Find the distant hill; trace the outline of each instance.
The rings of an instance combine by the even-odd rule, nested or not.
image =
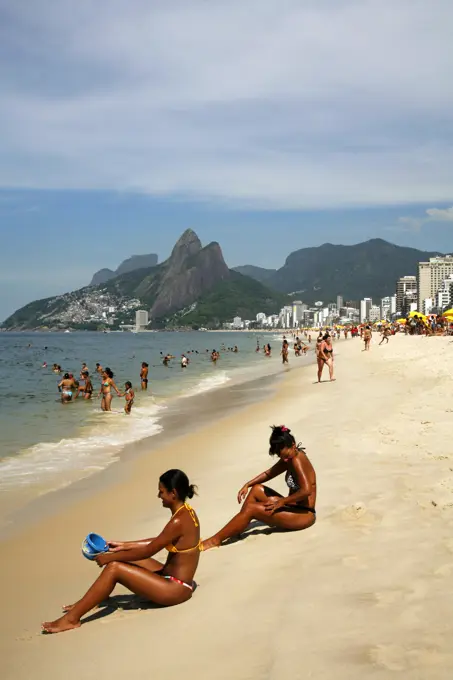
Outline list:
[[[95,329],[122,323],[134,323],[136,309],[148,309],[152,326],[157,327],[181,325],[207,325],[215,327],[222,322],[242,315],[254,318],[258,311],[278,313],[287,296],[271,291],[258,282],[230,270],[225,263],[219,243],[213,242],[203,247],[197,235],[190,228],[178,239],[168,260],[156,266],[133,270],[116,276],[97,286],[88,286],[73,292],[32,302],[18,310],[4,322],[4,327],[11,330],[36,329],[82,328]]]
[[[266,279],[266,285],[273,289],[288,293],[294,293],[305,302],[312,303],[317,300],[334,301],[340,293],[345,300],[367,297],[378,299],[394,293],[397,278],[406,275],[416,275],[418,270],[418,262],[426,260],[439,254],[438,252],[425,252],[413,248],[397,246],[381,239],[373,239],[353,246],[335,245],[327,243],[318,247],[303,248],[290,254],[283,267],[277,270]],[[250,276],[261,280],[261,273],[254,277],[253,268],[247,267]]]
[[[251,265],[244,265],[242,266],[234,267],[233,270],[241,274],[252,278],[262,283],[266,283],[270,281],[272,277],[276,272],[276,269],[268,269]]]
[[[154,267],[158,264],[158,254],[146,254],[144,255],[134,255],[123,261],[115,271],[108,268],[104,268],[95,273],[89,286],[96,286],[105,283],[116,276],[140,269]]]

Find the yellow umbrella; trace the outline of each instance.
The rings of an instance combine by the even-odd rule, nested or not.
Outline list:
[[[406,324],[406,320],[405,318],[401,318],[397,320],[396,323],[401,324]]]
[[[443,313],[442,316],[453,316],[453,308],[452,308],[448,310]]]

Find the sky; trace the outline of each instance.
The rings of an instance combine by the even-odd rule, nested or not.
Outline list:
[[[32,0],[0,0],[0,320],[31,300],[86,286],[97,269],[116,266],[131,254],[155,252],[165,260],[178,236],[190,226],[204,242],[220,241],[228,265],[250,264],[281,267],[290,251],[327,242],[350,244],[376,237],[425,250],[453,251],[453,3],[449,0],[273,0]]]

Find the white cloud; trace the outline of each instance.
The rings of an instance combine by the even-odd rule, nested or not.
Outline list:
[[[432,222],[433,221],[440,222],[445,221],[449,221],[453,222],[453,205],[452,207],[444,209],[433,208],[426,210],[426,212]]]
[[[155,0],[78,0],[36,0],[32,3],[13,3],[0,0],[0,41],[4,63],[0,85],[0,187],[108,189],[218,200],[256,207],[294,208],[392,204],[412,202],[441,203],[452,199],[453,89],[451,75],[453,68],[453,5],[450,0],[431,0],[429,14],[424,0],[304,0],[174,0],[168,4]]]
[[[396,230],[406,230],[419,232],[423,226],[428,223],[449,222],[453,222],[453,206],[445,209],[434,208],[430,208],[425,211],[426,217],[420,217],[404,216],[399,218],[398,223],[403,226]]]

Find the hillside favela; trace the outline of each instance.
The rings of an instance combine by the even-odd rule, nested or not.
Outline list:
[[[453,180],[453,0],[210,0],[17,1],[0,0],[0,680],[199,680],[452,680],[453,676]]]

